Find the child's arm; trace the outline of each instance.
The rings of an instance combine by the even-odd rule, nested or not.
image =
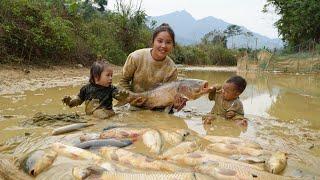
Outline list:
[[[75,99],[73,99],[69,96],[65,96],[62,100],[62,102],[71,108],[77,106],[81,105],[83,103],[83,99],[82,101],[78,95]]]

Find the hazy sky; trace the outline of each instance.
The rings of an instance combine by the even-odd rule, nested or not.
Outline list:
[[[250,30],[269,37],[274,38],[278,37],[277,29],[273,25],[277,18],[276,13],[270,13],[266,14],[261,12],[266,0],[142,0],[142,6],[143,8],[149,16],[158,16],[170,13],[176,11],[181,10],[185,10],[191,14],[195,19],[200,19],[208,16],[212,16],[223,20],[229,23],[244,26]],[[108,0],[108,8],[112,9],[116,0]],[[132,0],[132,2],[140,2],[137,0]],[[125,0],[125,2],[129,2],[129,0]]]

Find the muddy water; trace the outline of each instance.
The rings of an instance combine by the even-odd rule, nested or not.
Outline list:
[[[220,119],[216,120],[211,126],[203,126],[201,122],[201,116],[210,111],[214,103],[209,101],[206,97],[202,97],[196,101],[188,102],[183,111],[170,115],[164,113],[148,111],[143,111],[135,112],[129,111],[125,108],[116,109],[117,115],[108,120],[93,120],[97,125],[83,130],[87,132],[100,131],[104,127],[114,123],[129,124],[137,126],[148,126],[166,128],[183,128],[192,130],[194,135],[200,135],[207,134],[216,135],[239,136],[256,141],[262,145],[264,149],[268,149],[273,151],[280,150],[289,153],[288,166],[282,174],[298,177],[310,177],[314,175],[320,175],[317,171],[320,166],[320,87],[320,75],[291,75],[269,74],[240,74],[247,78],[248,84],[247,88],[240,98],[243,102],[246,115],[249,119],[249,124],[247,129],[241,128],[230,122]],[[61,98],[65,95],[76,95],[81,86],[70,86],[68,87],[58,87],[25,92],[17,94],[4,95],[0,95],[0,143],[5,142],[21,142],[22,145],[16,149],[10,149],[4,152],[17,154],[26,151],[26,149],[36,146],[36,142],[44,137],[48,136],[53,127],[37,127],[27,128],[19,125],[20,122],[32,117],[35,113],[40,112],[51,114],[76,112],[81,115],[84,115],[82,106],[71,109],[61,104]],[[193,71],[182,71],[181,76],[188,78],[195,78],[208,80],[210,84],[222,83],[230,76],[236,74],[232,72]],[[138,143],[135,148],[143,150],[143,146]]]

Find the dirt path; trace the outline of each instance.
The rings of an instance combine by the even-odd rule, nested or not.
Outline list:
[[[29,67],[31,68],[25,69],[18,67],[8,66],[4,65],[0,65],[0,94],[10,94],[15,93],[22,92],[26,90],[33,90],[41,88],[47,88],[59,86],[78,85],[84,83],[88,81],[89,73],[89,68],[85,67],[80,67],[74,66],[70,67],[62,66],[53,66],[49,68]],[[121,67],[117,66],[113,66],[114,74],[119,74],[121,71]]]

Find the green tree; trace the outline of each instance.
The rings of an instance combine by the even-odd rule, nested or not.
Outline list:
[[[201,40],[202,44],[207,45],[211,44],[212,45],[218,45],[226,48],[227,46],[227,40],[226,35],[222,32],[218,30],[213,30],[215,31],[211,31],[204,35],[204,36]]]
[[[320,4],[319,0],[268,0],[263,9],[263,12],[268,12],[268,7],[274,7],[276,12],[281,18],[274,24],[278,29],[279,35],[281,35],[283,40],[291,47],[296,50],[303,48],[307,48],[310,41],[315,41],[316,43],[320,43]],[[304,43],[306,46],[303,47]]]
[[[236,25],[229,25],[224,31],[225,35],[226,33],[228,38],[231,37],[232,41],[232,47],[235,48],[234,41],[233,37],[236,36],[240,35],[242,32],[242,30],[240,26]]]

